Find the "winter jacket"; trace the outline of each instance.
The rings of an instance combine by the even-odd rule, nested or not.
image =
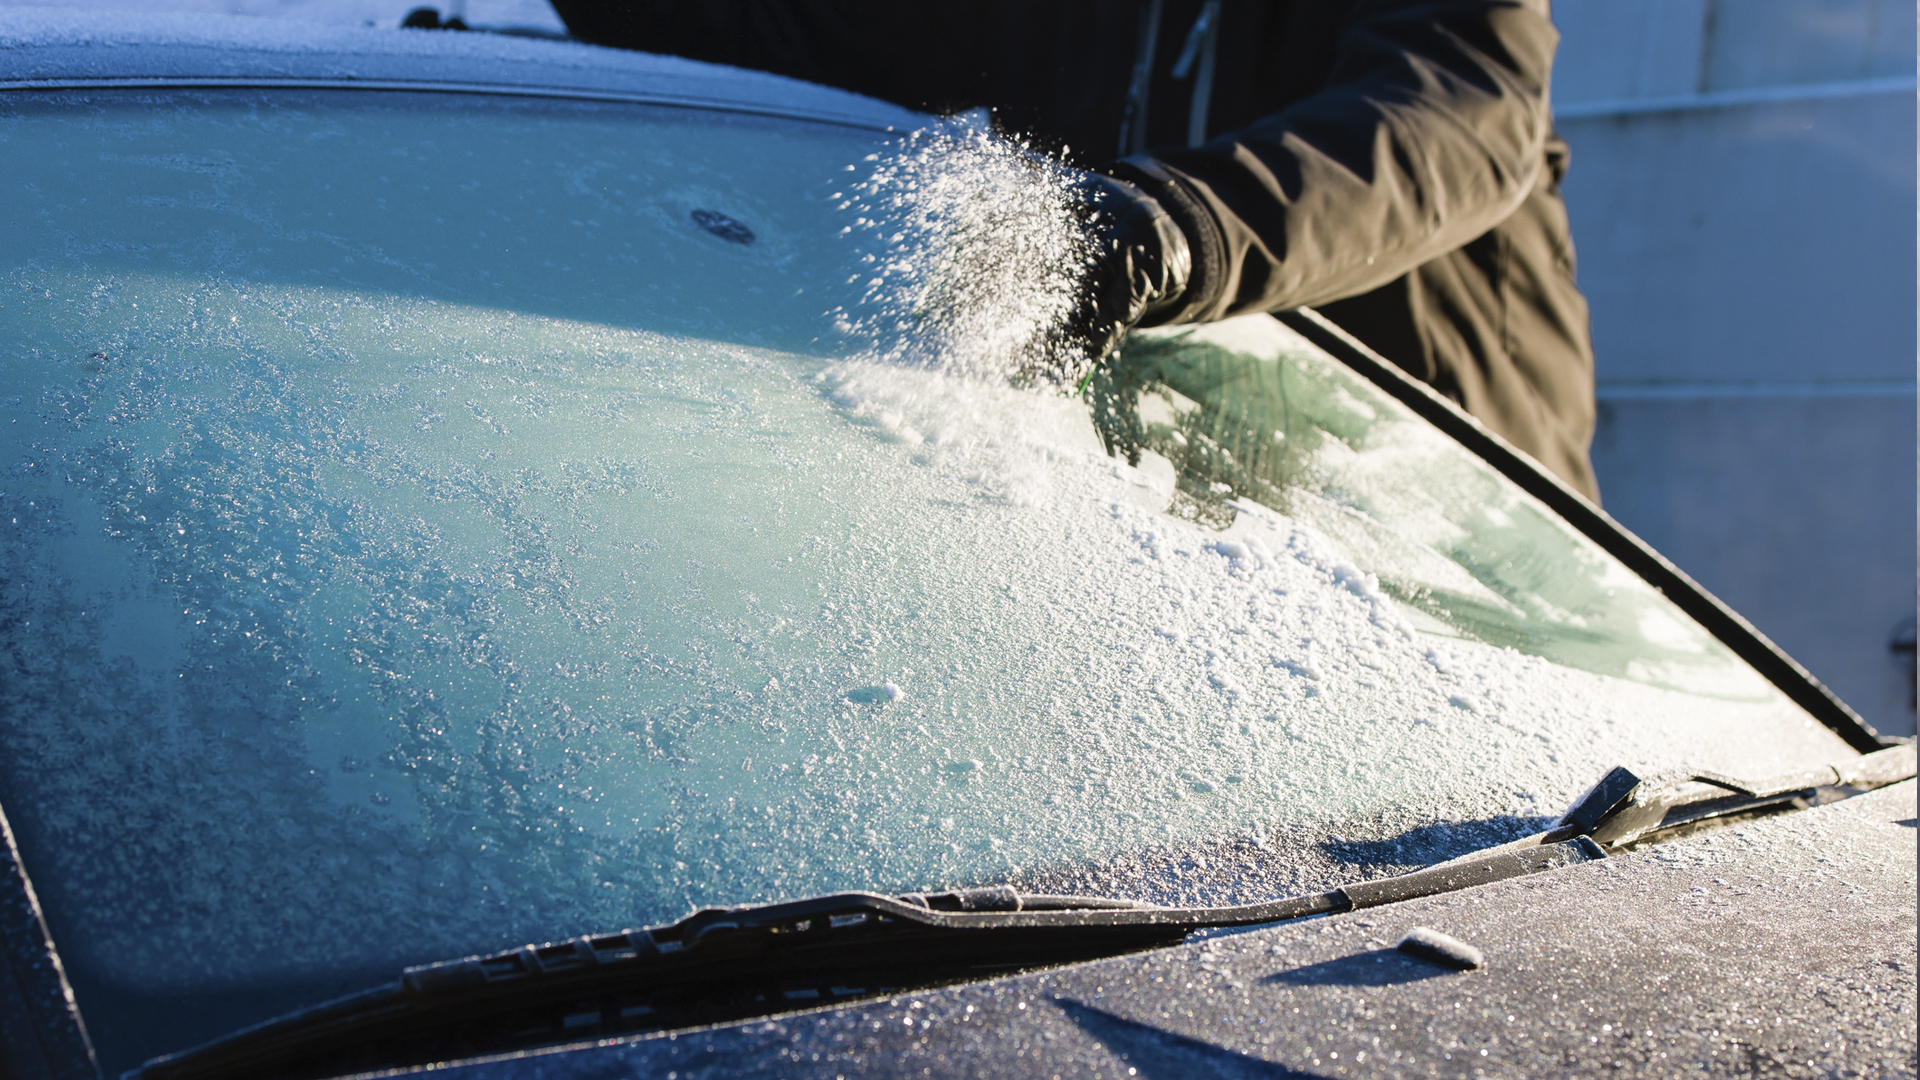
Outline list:
[[[1154,190],[1190,237],[1195,265],[1187,302],[1171,321],[1199,321],[1311,305],[1398,365],[1436,388],[1589,497],[1598,496],[1587,453],[1595,421],[1587,308],[1574,283],[1574,256],[1561,190],[1569,153],[1550,125],[1549,78],[1557,37],[1546,0],[983,0],[970,4],[900,3],[896,0],[552,0],[574,35],[588,41],[775,71],[939,113],[990,106],[1001,125],[1082,166],[1122,160],[1115,171]]]

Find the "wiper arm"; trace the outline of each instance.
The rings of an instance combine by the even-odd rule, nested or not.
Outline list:
[[[770,905],[702,910],[674,924],[410,968],[397,982],[267,1022],[194,1049],[152,1060],[137,1072],[145,1080],[206,1080],[243,1076],[322,1076],[435,1062],[573,1040],[733,1021],[890,991],[919,988],[1175,945],[1195,930],[1255,925],[1366,908],[1481,885],[1581,862],[1716,818],[1819,802],[1914,777],[1915,749],[1904,746],[1757,784],[1706,772],[1643,780],[1624,768],[1613,769],[1546,832],[1416,872],[1294,898],[1219,908],[1163,908],[1104,898],[1021,894],[1006,887],[899,896],[847,893]]]
[[[411,968],[397,982],[275,1019],[191,1050],[151,1060],[133,1075],[149,1080],[322,1076],[430,1063],[565,1041],[732,1021],[890,991],[927,987],[1178,944],[1194,930],[1254,925],[1361,909],[1480,885],[1604,857],[1591,840],[1577,838],[1288,899],[1219,908],[1163,908],[1104,898],[1027,895],[1005,887],[895,897],[852,892],[761,906],[703,910],[669,926],[600,936]]]
[[[1761,781],[1745,781],[1715,773],[1699,772],[1642,781],[1623,769],[1615,769],[1563,818],[1563,827],[1577,828],[1611,851],[1718,818],[1795,805],[1815,805],[1915,777],[1916,751],[1911,744],[1896,746],[1844,762]]]
[[[1589,838],[1609,853],[1675,836],[1719,819],[1818,805],[1916,777],[1916,750],[1906,743],[1848,760],[1761,781],[1748,781],[1710,772],[1690,772],[1643,779],[1623,767],[1613,768],[1545,832],[1467,856],[1458,862],[1565,842],[1577,837]]]

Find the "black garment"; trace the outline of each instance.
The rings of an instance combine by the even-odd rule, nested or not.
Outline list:
[[[1211,80],[1173,74],[1203,0],[980,0],[964,5],[871,0],[552,0],[573,33],[584,40],[757,68],[833,85],[936,113],[989,105],[1003,126],[1084,165],[1126,155],[1121,130],[1143,123],[1151,153],[1127,159],[1118,171],[1159,196],[1190,238],[1195,263],[1187,303],[1167,321],[1198,321],[1310,304],[1470,412],[1590,497],[1598,497],[1587,454],[1595,418],[1587,309],[1574,284],[1573,249],[1560,189],[1567,149],[1552,131],[1547,88],[1556,37],[1545,0],[1222,0]],[[1143,49],[1143,12],[1160,8],[1144,110],[1129,118],[1129,87]],[[1205,143],[1188,147],[1190,104],[1203,81],[1209,89]]]

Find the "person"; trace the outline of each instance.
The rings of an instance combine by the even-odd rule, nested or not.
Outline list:
[[[1557,38],[1547,0],[985,0],[905,5],[893,0],[551,0],[577,39],[772,71],[939,113],[988,106],[1002,127],[1090,172],[1080,186],[1101,250],[1083,285],[1076,324],[1097,357],[1131,327],[1196,322],[1308,305],[1455,402],[1589,498],[1599,497],[1588,454],[1595,420],[1588,310],[1574,280],[1574,252],[1561,191],[1570,153],[1551,125],[1549,78]]]

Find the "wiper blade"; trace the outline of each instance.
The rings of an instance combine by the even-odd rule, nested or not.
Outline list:
[[[181,1053],[153,1059],[132,1075],[148,1080],[213,1080],[226,1077],[315,1077],[451,1060],[559,1042],[732,1021],[886,992],[923,988],[1178,944],[1195,930],[1255,925],[1361,909],[1485,884],[1605,857],[1592,841],[1577,837],[1298,897],[1227,908],[1163,908],[1104,898],[1026,895],[1005,887],[894,897],[848,893],[760,906],[703,910],[669,926],[598,936],[411,968],[395,983],[303,1010]]]

